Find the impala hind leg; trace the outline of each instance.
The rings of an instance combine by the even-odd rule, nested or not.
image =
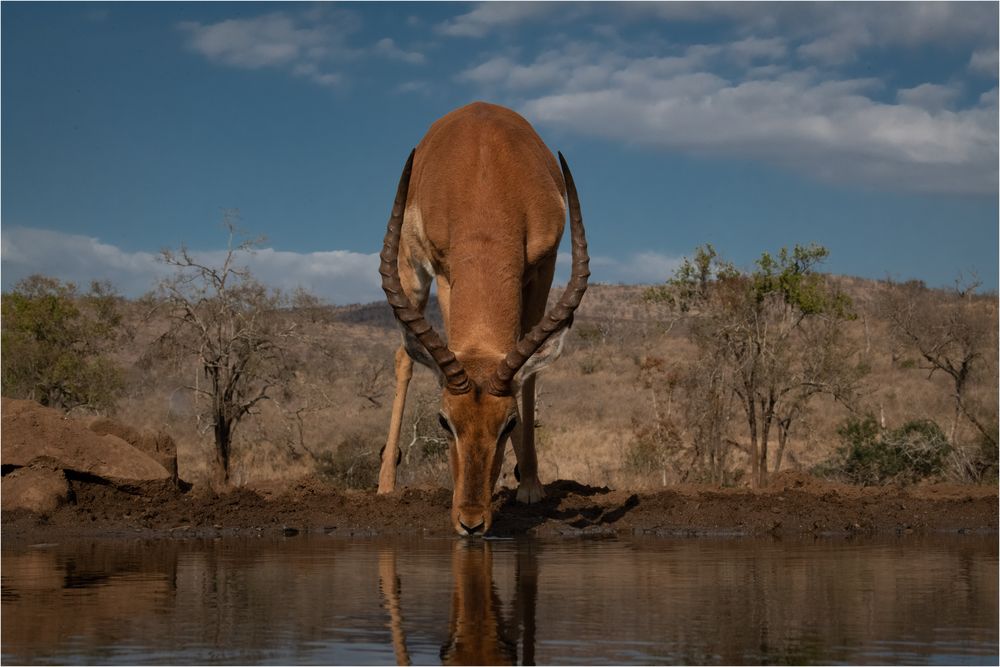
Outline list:
[[[521,388],[521,396],[520,425],[513,430],[511,437],[516,456],[519,485],[517,492],[517,501],[524,503],[532,503],[540,501],[545,496],[543,487],[537,476],[537,457],[535,448],[534,429],[535,375],[531,375],[523,381]]]
[[[378,488],[378,494],[392,493],[395,486],[397,465],[400,455],[399,440],[408,386],[412,375],[413,361],[407,353],[404,345],[400,345],[395,354],[395,365],[396,387],[393,403],[390,425],[386,444],[382,451],[382,456]]]

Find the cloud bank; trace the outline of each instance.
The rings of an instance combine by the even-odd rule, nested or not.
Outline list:
[[[991,194],[997,192],[998,132],[996,73],[997,10],[995,5],[936,3],[625,3],[616,6],[588,5],[594,38],[582,31],[532,53],[519,45],[484,55],[456,74],[454,80],[514,105],[533,122],[577,134],[691,154],[766,162],[822,181],[855,184],[878,189],[955,194]],[[866,72],[855,66],[871,53],[904,61],[915,48],[969,53],[949,78],[893,88],[894,73]],[[441,32],[482,37],[512,21],[551,20],[526,12],[508,16],[483,5],[438,27]],[[680,43],[655,31],[659,27],[712,23],[722,36],[709,43]],[[642,22],[652,29],[643,40],[624,36]],[[983,74],[995,80],[984,87]]]
[[[590,137],[695,155],[765,162],[817,180],[908,192],[982,195],[996,193],[998,180],[997,33],[998,10],[995,3],[795,3],[675,2],[595,3],[490,2],[458,7],[456,14],[429,26],[411,16],[406,25],[423,50],[408,49],[396,38],[363,33],[360,12],[320,5],[305,11],[277,11],[255,17],[178,24],[188,49],[219,65],[247,69],[275,68],[322,86],[338,86],[362,67],[364,58],[400,63],[402,78],[386,87],[395,93],[429,95],[442,89],[408,74],[443,42],[464,45],[471,57],[445,63],[453,81],[472,97],[480,96],[513,106],[538,124]],[[933,67],[939,80],[905,81],[908,60],[929,53],[954,60],[952,74]]]
[[[308,11],[299,13],[275,12],[254,17],[222,20],[214,23],[188,21],[177,24],[177,29],[184,34],[187,49],[219,65],[251,70],[267,68],[282,70],[321,86],[337,86],[346,80],[343,64],[368,55],[415,65],[423,65],[427,60],[422,52],[402,48],[392,38],[384,37],[368,47],[358,47],[349,43],[350,37],[360,29],[360,20],[354,12],[320,5]]]
[[[37,272],[86,287],[93,280],[109,280],[124,296],[137,297],[154,288],[157,282],[171,273],[171,268],[159,261],[157,253],[125,250],[92,237],[34,228],[6,226],[0,239],[0,260],[2,264],[3,289],[8,290],[19,280]],[[262,248],[240,261],[264,284],[288,291],[301,287],[332,304],[366,303],[384,299],[378,272],[379,259],[377,253],[368,254],[342,250],[301,253]],[[592,281],[614,283],[647,283],[664,281],[680,263],[678,258],[654,252],[642,252],[623,258],[596,256],[591,257]],[[209,265],[221,265],[225,250],[190,251],[195,258]],[[557,263],[556,281],[564,283],[569,277],[570,254],[560,253]]]
[[[4,290],[8,289],[19,280],[34,273],[40,273],[86,286],[93,280],[110,280],[125,296],[136,297],[154,288],[157,282],[172,270],[158,260],[158,254],[140,251],[130,252],[92,237],[32,228],[7,226],[0,240]],[[299,253],[262,248],[240,260],[263,284],[289,291],[302,287],[331,303],[342,304],[374,301],[383,298],[378,271],[378,255],[339,250]],[[210,265],[221,265],[224,250],[190,251],[194,257]]]

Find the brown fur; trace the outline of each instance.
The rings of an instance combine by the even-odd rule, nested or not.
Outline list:
[[[565,185],[557,162],[528,122],[511,110],[478,101],[451,112],[433,124],[415,151],[400,239],[398,270],[400,282],[410,301],[421,312],[426,304],[431,276],[436,277],[448,345],[467,372],[474,390],[459,394],[443,391],[442,410],[455,430],[451,448],[451,465],[455,484],[452,518],[457,531],[464,534],[463,524],[489,530],[491,494],[499,474],[506,438],[497,441],[502,429],[518,408],[514,396],[496,396],[482,390],[506,354],[543,316],[565,220]],[[383,457],[379,493],[393,491],[395,481],[395,459],[401,418],[412,361],[397,354],[397,389],[390,431]],[[528,415],[514,438],[524,490],[518,497],[531,502],[541,497],[533,441],[533,415]]]
[[[446,310],[462,316],[446,322],[448,343],[475,382],[485,379],[526,330],[542,316],[551,281],[539,285],[547,269],[554,269],[555,256],[564,226],[564,185],[556,160],[525,119],[503,107],[477,102],[452,112],[435,122],[416,149],[406,215],[419,211],[424,234],[404,235],[403,245],[417,261],[429,260],[437,277],[447,283],[450,296]],[[521,321],[525,288],[530,296],[539,293],[534,322]],[[473,368],[479,360],[484,362],[477,378]]]
[[[491,547],[488,542],[481,545],[456,543],[453,548],[452,558],[453,588],[448,640],[442,647],[440,654],[443,665],[513,665],[517,663],[516,645],[507,634],[507,625],[503,616],[499,597],[493,580]]]

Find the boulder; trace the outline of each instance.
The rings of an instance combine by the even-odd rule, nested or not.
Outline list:
[[[2,398],[2,445],[0,449],[0,462],[5,469],[29,466],[34,461],[40,458],[50,459],[59,468],[109,479],[131,481],[171,480],[172,475],[163,465],[121,438],[110,434],[101,435],[91,430],[82,422],[67,418],[61,411],[44,407],[33,401]]]
[[[21,509],[45,515],[52,513],[60,506],[68,501],[70,496],[70,487],[63,470],[50,464],[46,464],[42,458],[30,467],[20,468],[3,477],[3,481],[0,487],[0,508],[6,511]]]
[[[113,435],[127,442],[148,455],[162,465],[170,473],[171,479],[174,483],[178,483],[177,464],[177,451],[175,442],[169,435],[161,431],[138,430],[129,426],[105,417],[99,417],[89,423],[90,430],[100,435]]]

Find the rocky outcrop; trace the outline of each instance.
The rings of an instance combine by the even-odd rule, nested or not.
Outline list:
[[[115,436],[127,442],[139,450],[145,453],[162,465],[169,472],[173,483],[178,481],[176,444],[168,434],[160,431],[141,431],[121,423],[105,417],[100,417],[89,423],[90,430],[100,435],[110,435]]]
[[[0,491],[3,509],[26,509],[41,513],[51,512],[71,497],[67,474],[85,475],[120,483],[168,480],[176,480],[176,448],[169,437],[142,433],[108,420],[97,420],[88,425],[81,421],[69,418],[59,410],[44,407],[33,401],[3,398],[0,458],[4,474]]]
[[[22,509],[45,515],[50,514],[71,498],[71,490],[64,471],[43,459],[38,459],[31,466],[19,468],[4,476],[0,488],[0,506],[4,510]]]

